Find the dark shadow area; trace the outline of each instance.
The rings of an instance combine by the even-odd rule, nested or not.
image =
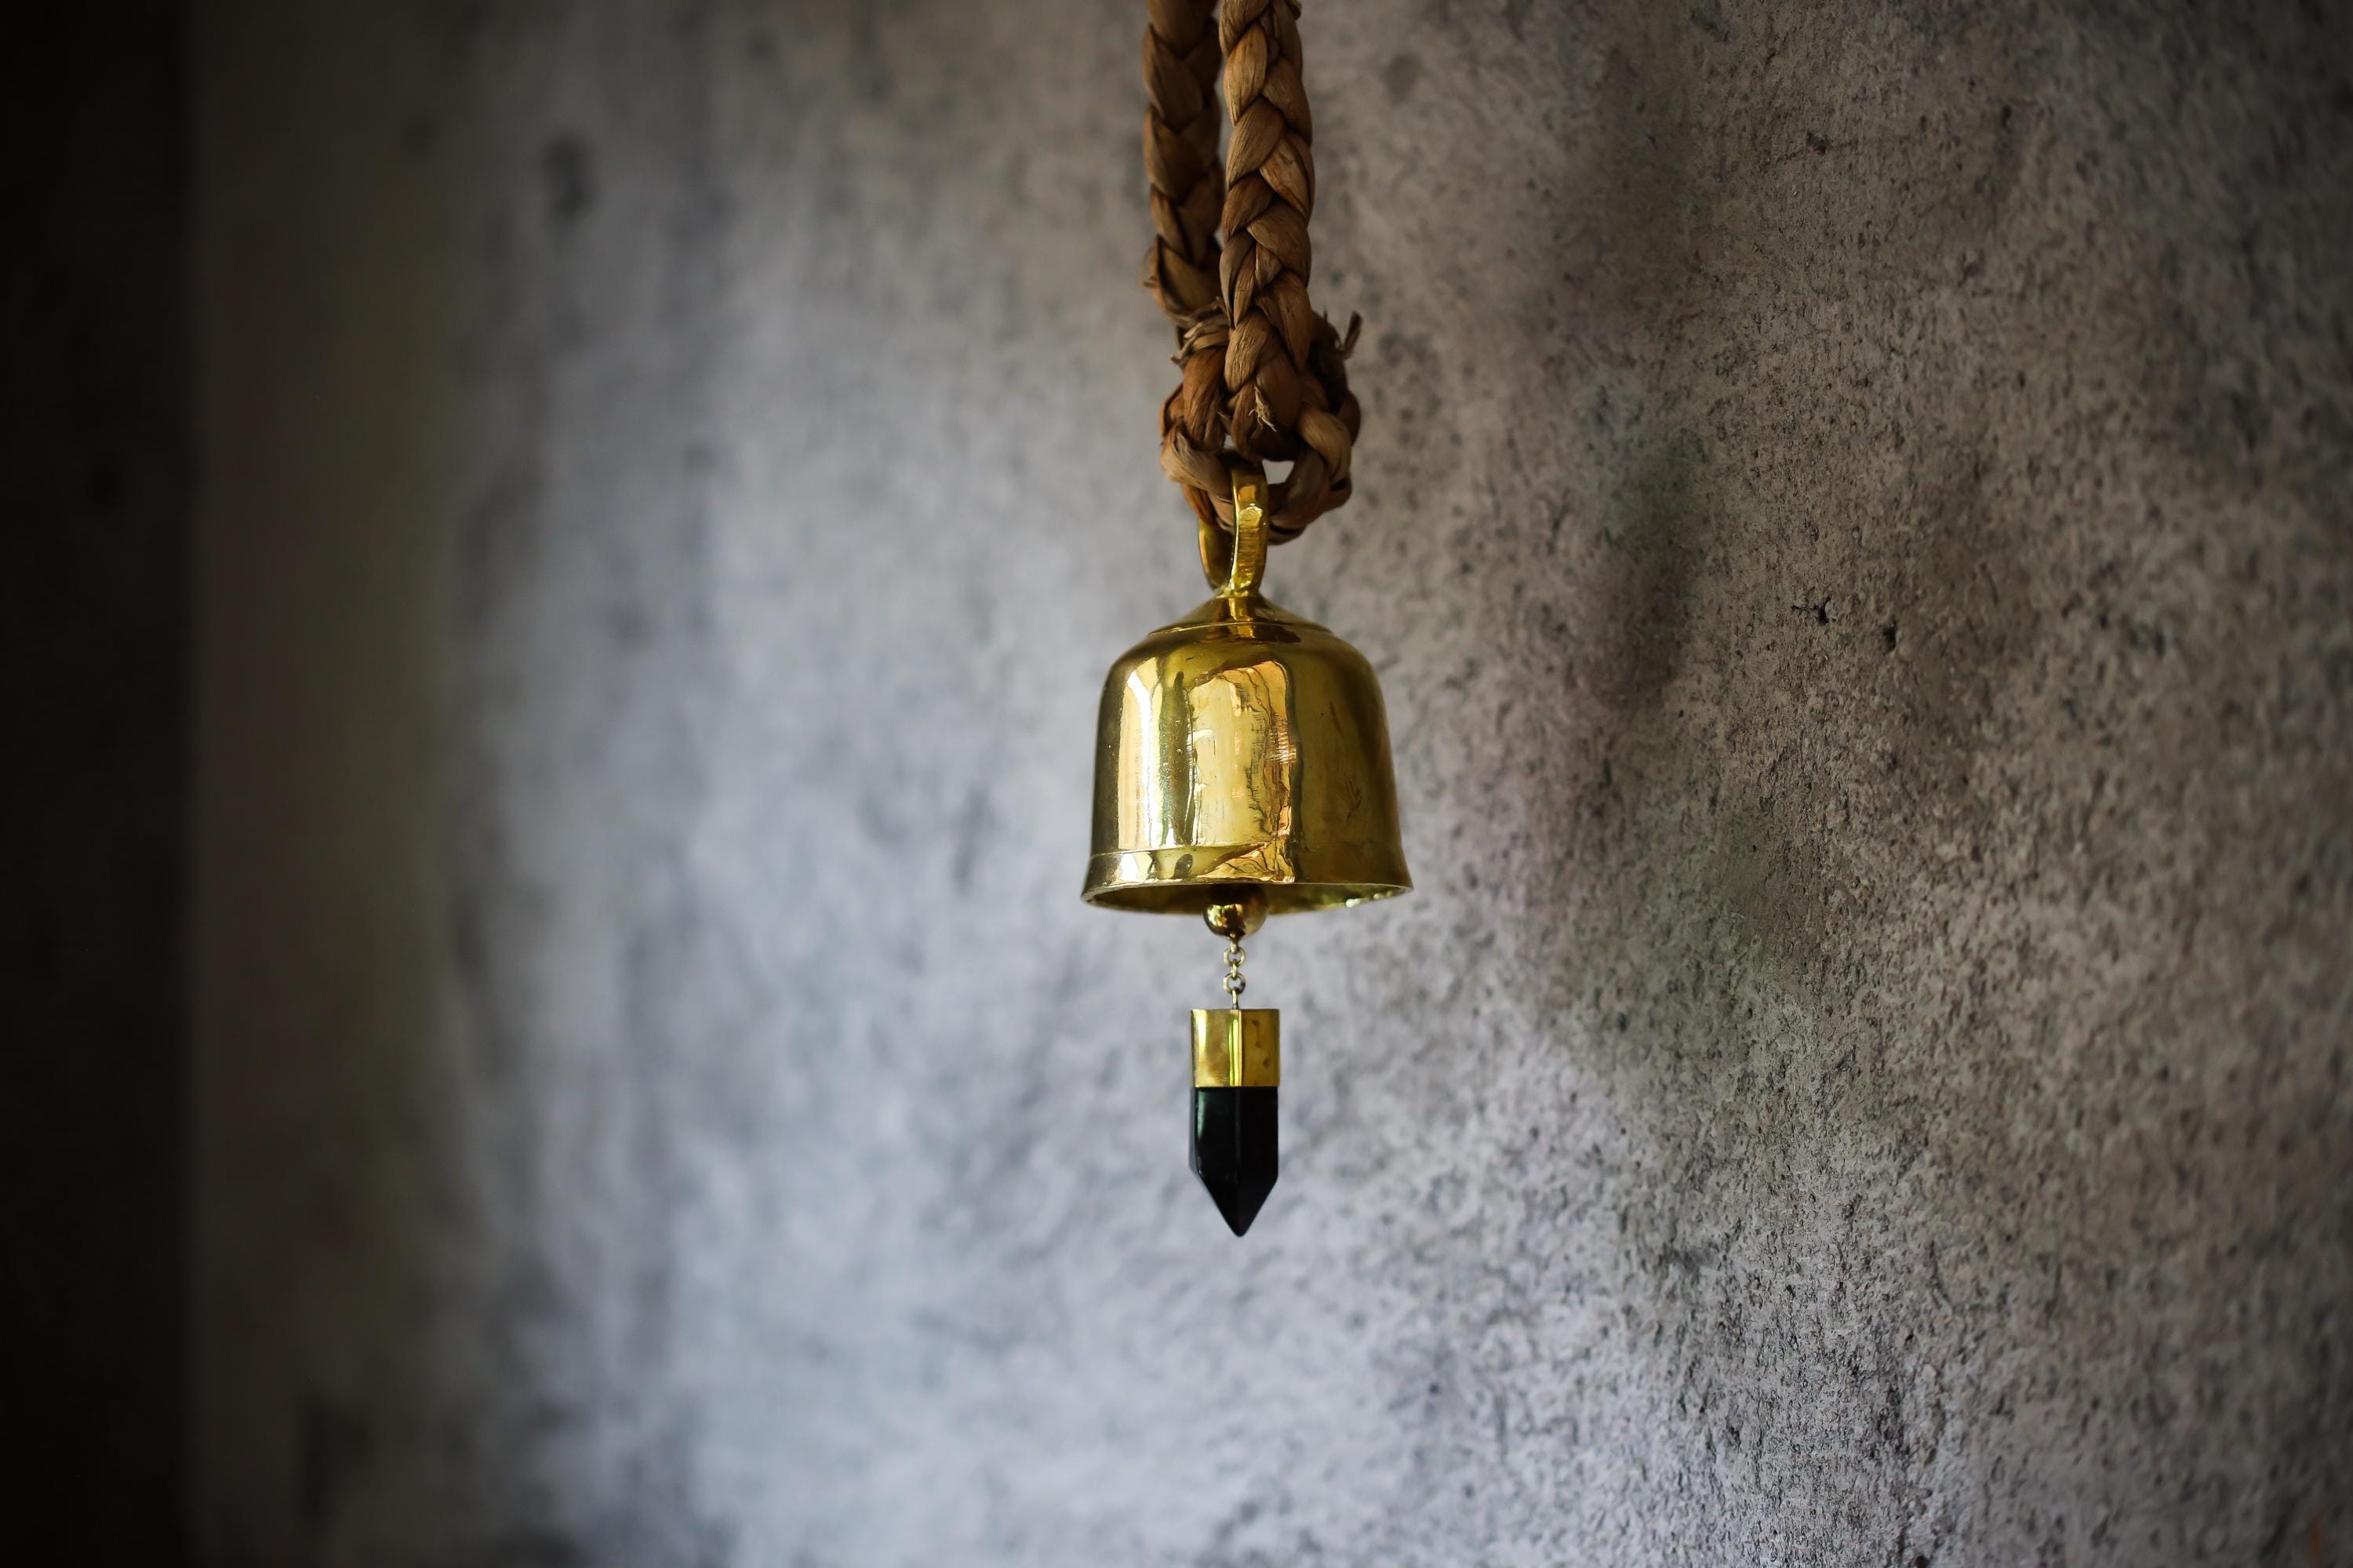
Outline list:
[[[0,781],[0,1253],[10,1360],[12,1552],[24,1561],[169,1565],[186,1559],[183,1525],[187,1078],[183,884],[187,739],[184,19],[177,5],[125,1],[21,12],[11,21],[0,113],[9,151],[0,185],[9,239],[0,253],[5,357],[0,393],[0,711],[6,738]]]

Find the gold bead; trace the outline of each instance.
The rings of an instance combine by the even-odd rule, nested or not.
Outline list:
[[[1205,910],[1205,922],[1212,932],[1229,940],[1239,940],[1254,933],[1261,927],[1268,912],[1268,900],[1264,893],[1251,888],[1229,899],[1212,904]]]

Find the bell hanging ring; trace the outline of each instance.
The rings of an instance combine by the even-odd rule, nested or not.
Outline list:
[[[1228,1008],[1193,1011],[1192,1165],[1237,1236],[1249,1227],[1276,1181],[1280,1029],[1276,1010],[1241,1007],[1243,942],[1268,915],[1349,906],[1408,891],[1385,710],[1377,678],[1362,654],[1326,629],[1270,603],[1260,591],[1269,542],[1265,480],[1253,465],[1233,467],[1233,532],[1201,523],[1201,560],[1214,596],[1176,621],[1153,632],[1112,664],[1100,701],[1092,847],[1082,896],[1104,908],[1200,916],[1226,941]]]

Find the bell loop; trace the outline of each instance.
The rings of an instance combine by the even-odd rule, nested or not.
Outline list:
[[[1263,470],[1254,463],[1238,461],[1229,463],[1234,523],[1230,533],[1211,519],[1199,522],[1199,547],[1204,574],[1210,588],[1221,598],[1233,601],[1254,596],[1263,577],[1270,537],[1267,518],[1268,490]]]

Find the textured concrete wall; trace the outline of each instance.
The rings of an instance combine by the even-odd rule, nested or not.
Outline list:
[[[1134,277],[1144,242],[1134,4],[222,4],[201,7],[202,623],[198,1498],[214,1564],[843,1565],[2344,1563],[2353,1548],[2353,38],[2333,7],[1316,4],[1306,17],[1321,172],[1318,301],[1366,314],[1359,497],[1272,563],[1278,596],[1356,639],[1386,677],[1419,892],[1397,906],[1274,927],[1254,947],[1252,995],[1287,1010],[1286,1173],[1258,1228],[1237,1244],[1183,1169],[1183,1009],[1215,995],[1215,943],[1196,928],[1079,906],[1095,681],[1117,649],[1198,595],[1187,524],[1151,453],[1168,343]]]

